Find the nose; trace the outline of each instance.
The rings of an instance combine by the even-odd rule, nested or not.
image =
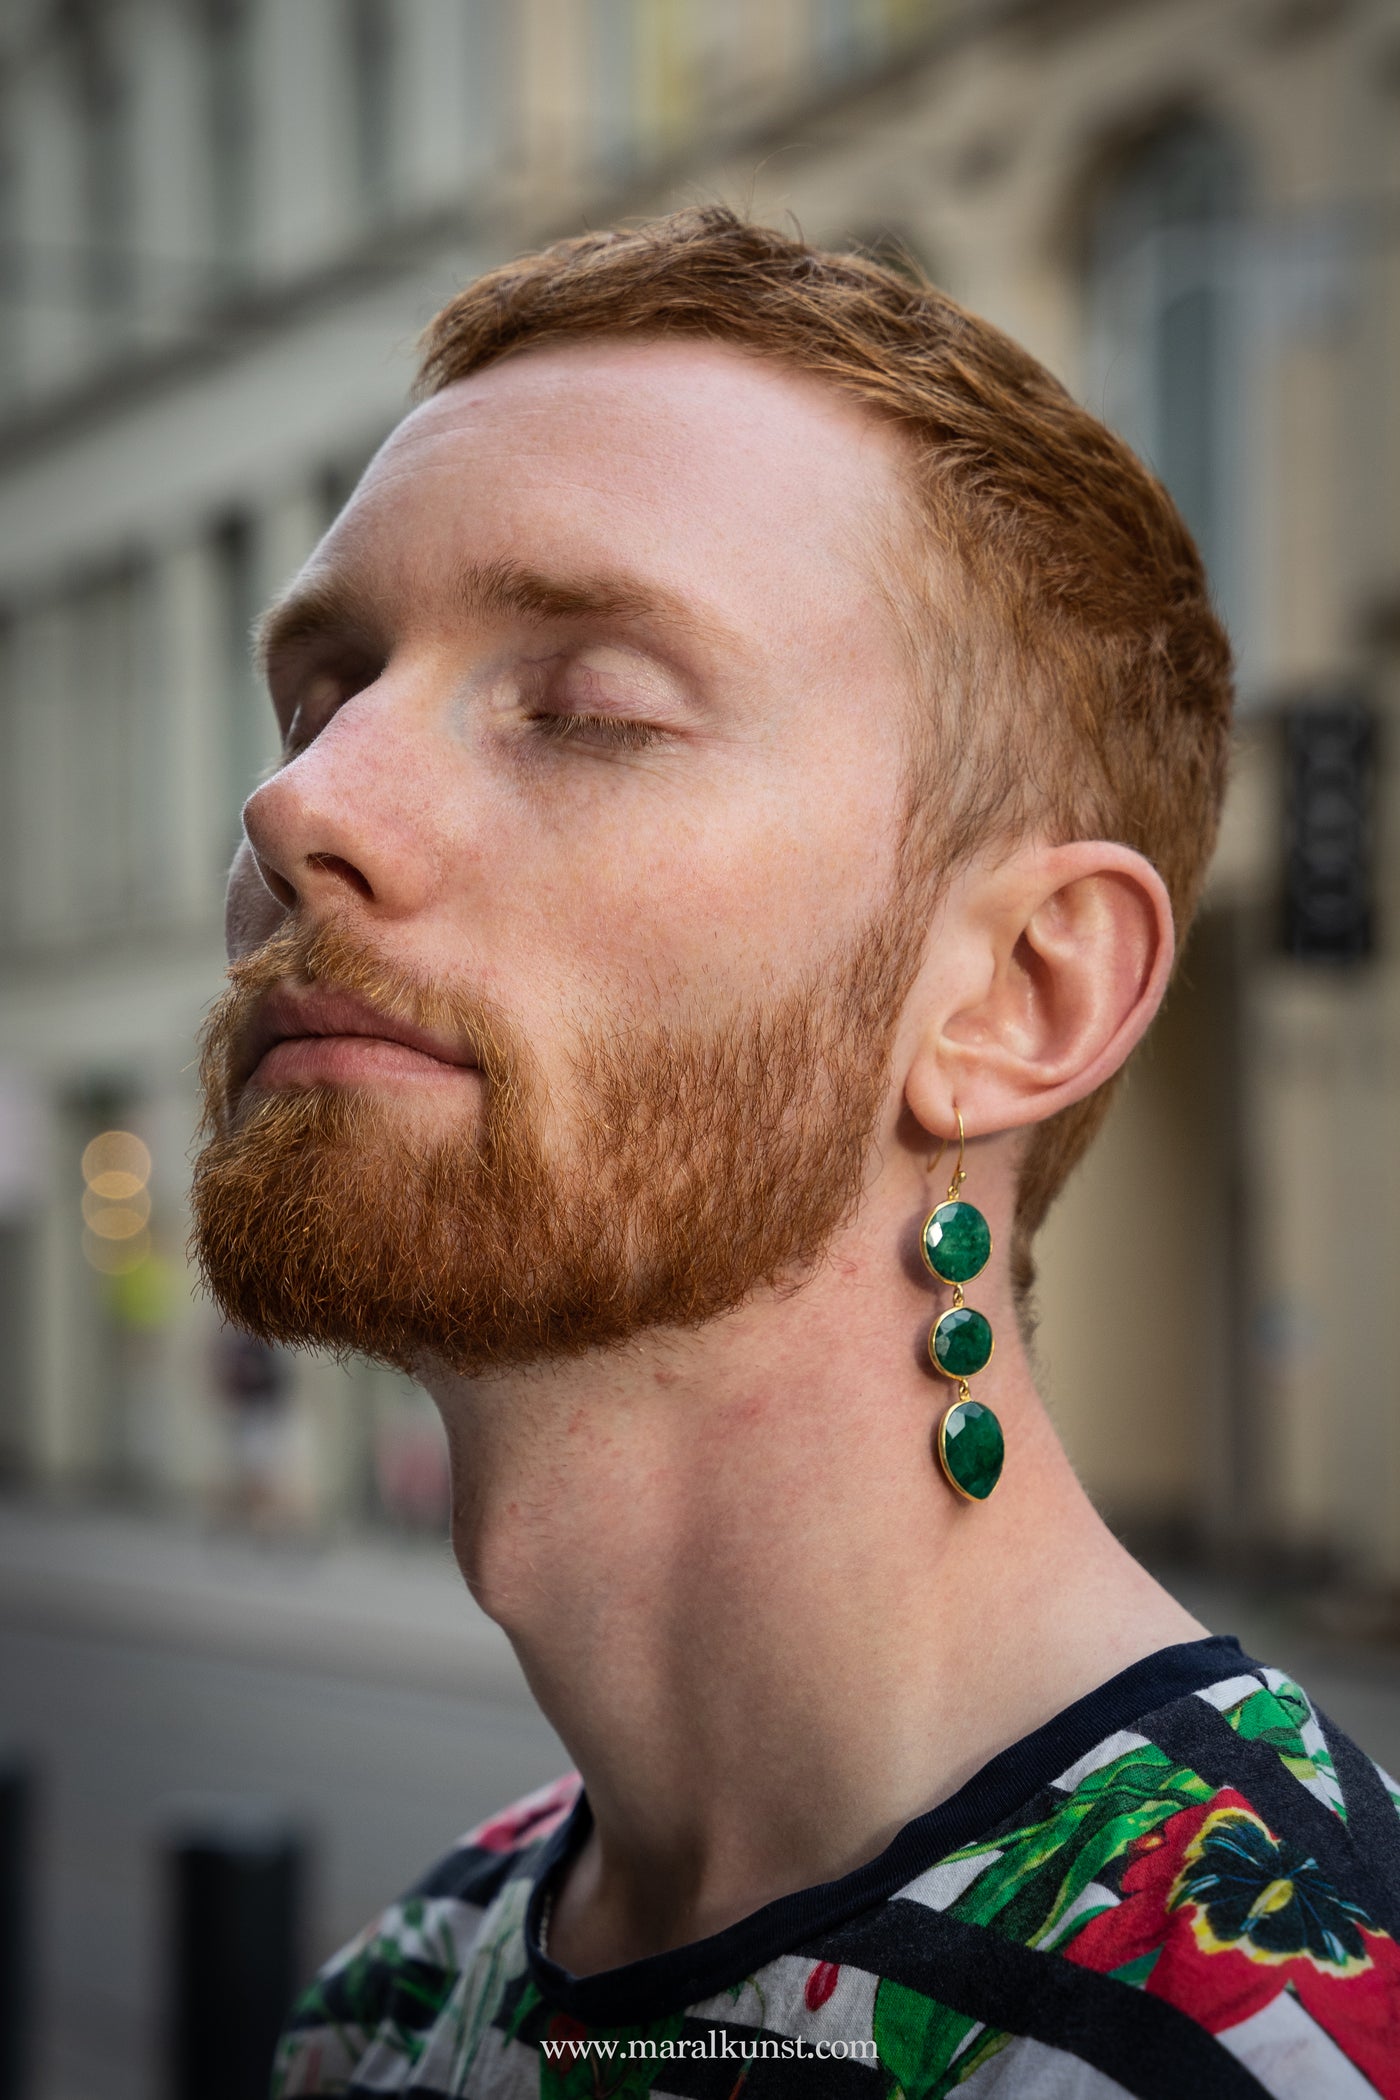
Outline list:
[[[438,833],[442,797],[429,794],[422,741],[410,735],[388,698],[372,688],[344,704],[306,750],[257,788],[244,807],[243,820],[252,859],[264,887],[286,912],[301,908],[318,917],[349,904],[386,921],[411,916],[429,901],[442,871],[443,849]]]

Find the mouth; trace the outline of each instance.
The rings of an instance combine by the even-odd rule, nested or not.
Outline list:
[[[259,1002],[237,1059],[234,1090],[270,1091],[301,1087],[420,1083],[455,1079],[479,1068],[469,1049],[384,1014],[355,995],[317,986],[300,988],[284,984]]]

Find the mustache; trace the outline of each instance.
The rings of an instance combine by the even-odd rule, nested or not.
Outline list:
[[[342,921],[330,920],[317,925],[293,920],[228,967],[228,987],[212,1006],[199,1036],[199,1073],[204,1102],[203,1133],[219,1136],[229,1128],[247,1070],[246,1049],[260,1005],[278,988],[313,986],[357,997],[390,1022],[465,1044],[501,1109],[508,1109],[521,1091],[529,1060],[523,1044],[500,1008],[484,996],[430,976],[418,977],[378,953]]]

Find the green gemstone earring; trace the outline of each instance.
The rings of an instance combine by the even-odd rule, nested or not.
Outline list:
[[[941,1374],[957,1382],[958,1397],[941,1417],[934,1442],[938,1461],[949,1484],[961,1498],[980,1503],[991,1495],[1001,1476],[1005,1452],[1003,1432],[994,1411],[972,1398],[967,1381],[985,1368],[994,1352],[993,1330],[985,1315],[964,1303],[963,1287],[984,1269],[993,1250],[990,1229],[982,1213],[958,1194],[965,1179],[963,1119],[955,1104],[958,1132],[958,1159],[945,1201],[934,1207],[920,1231],[920,1252],[930,1274],[953,1287],[953,1303],[935,1322],[928,1338],[929,1359]],[[934,1170],[942,1148],[928,1168]]]

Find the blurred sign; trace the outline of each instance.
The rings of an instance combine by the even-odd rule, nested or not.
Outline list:
[[[1373,820],[1376,728],[1373,710],[1354,693],[1341,692],[1285,711],[1286,751],[1285,859],[1283,945],[1289,954],[1301,960],[1352,962],[1368,958],[1374,946]]]

